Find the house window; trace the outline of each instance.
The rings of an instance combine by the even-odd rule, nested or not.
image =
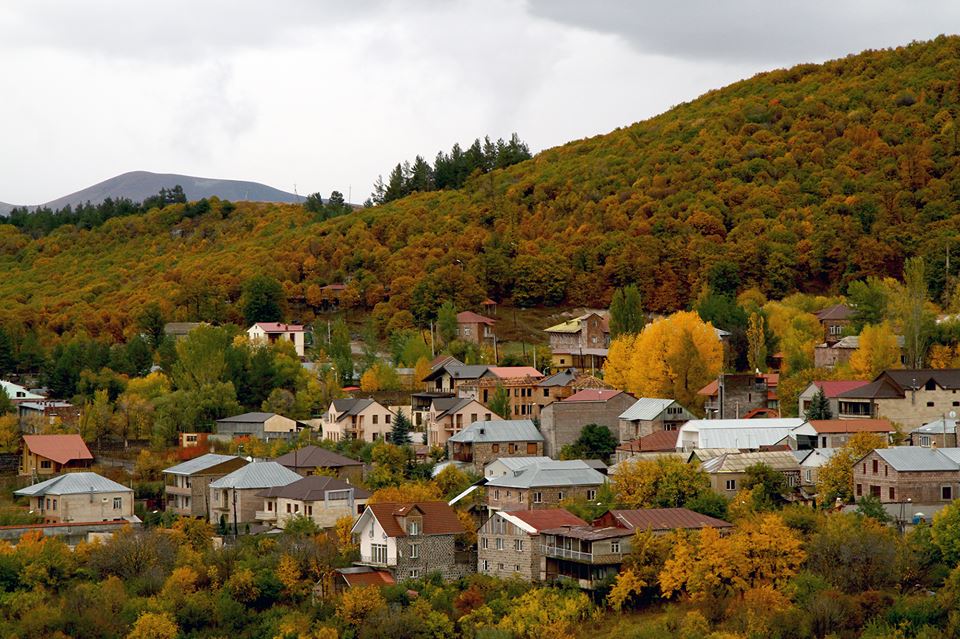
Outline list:
[[[372,563],[385,564],[387,563],[387,546],[384,544],[371,544]]]
[[[299,513],[300,511],[300,505],[299,503],[294,505],[294,511],[295,513]]]
[[[890,500],[895,500],[895,489],[894,487],[889,487],[888,494],[889,501]]]
[[[931,439],[929,436],[925,435],[921,435],[920,438],[920,446],[925,447],[929,447],[931,444]]]
[[[880,498],[881,496],[881,487],[879,486],[870,486],[870,495],[873,497]]]
[[[538,491],[533,493],[533,503],[542,503],[542,493]]]
[[[385,416],[385,420],[386,424],[391,424],[392,419],[391,421],[392,416],[388,414],[388,415]]]
[[[516,452],[515,448],[515,444],[509,444],[508,446],[508,450],[510,454],[514,454]]]
[[[286,505],[286,511],[287,513],[291,513],[292,511],[292,504],[288,503]]]
[[[856,496],[858,497],[862,496],[862,485],[860,484],[856,484]]]
[[[879,471],[879,467],[878,460],[874,459],[873,461],[872,459],[872,468],[873,474],[878,474]]]
[[[889,465],[888,467],[885,463],[884,471],[884,475],[885,477],[888,476]]]
[[[500,500],[500,493],[499,489],[496,489],[494,492],[494,499],[496,500]]]
[[[416,579],[420,577],[420,569],[418,568],[411,568],[409,572],[409,575],[411,579]]]
[[[480,543],[482,551],[483,550],[487,550],[488,548],[488,538],[484,537],[485,538],[481,538]]]
[[[925,386],[925,390],[929,391],[933,391],[936,390],[936,382],[931,379],[926,382]]]
[[[520,572],[520,566],[518,563],[516,566],[515,564],[514,571],[516,572]]]
[[[523,503],[525,498],[525,493],[522,491],[518,491],[518,501],[519,503]]]
[[[477,414],[475,413],[471,413],[471,419],[470,417],[471,423],[475,423],[477,420]]]
[[[523,552],[524,550],[524,540],[522,539],[515,539],[514,541],[515,551],[519,552]]]
[[[374,414],[372,417],[372,422],[374,425],[378,424],[378,415]]]
[[[587,490],[587,500],[593,501],[592,500],[596,499],[596,490]]]
[[[491,449],[493,453],[499,453],[499,444],[492,444]]]
[[[807,468],[804,472],[804,480],[807,484],[812,483],[812,470]]]
[[[481,570],[484,572],[488,572],[489,570],[489,561],[487,560],[483,560],[481,566],[482,564],[482,566]]]
[[[50,460],[41,460],[40,467],[43,469],[49,469],[53,466],[52,465]]]
[[[931,401],[927,401],[929,402],[926,402],[926,406],[929,407],[934,407],[935,405],[935,403]]]
[[[725,489],[729,491],[737,490],[736,489],[736,480],[734,479],[728,479],[725,483]]]
[[[495,549],[498,550],[502,550],[504,549],[503,538],[499,537],[495,539]]]
[[[543,391],[543,397],[549,397],[550,395],[550,393],[549,388],[544,388]]]
[[[952,501],[952,486],[947,485],[941,487],[941,499],[945,501]]]
[[[113,508],[114,510],[118,510],[122,508],[122,498],[120,497],[115,497],[113,500]]]
[[[527,454],[530,455],[536,455],[537,453],[537,445],[538,444],[530,442],[532,443],[527,443]]]
[[[558,494],[558,500],[562,501],[564,498],[564,493],[561,491],[559,491]]]
[[[306,505],[305,508],[305,514],[308,516],[312,516],[313,512],[312,511],[312,505]]]
[[[506,498],[507,500],[511,499],[512,495],[512,491],[508,490],[506,492]]]
[[[614,553],[619,553],[621,552],[620,541],[618,540],[616,541],[612,541],[611,544],[611,552]]]
[[[266,504],[267,508],[267,512],[271,512],[274,510],[274,506],[273,502],[269,501]]]
[[[421,532],[421,523],[422,523],[419,519],[415,519],[408,522],[407,531],[410,536],[418,536]]]
[[[419,544],[410,544],[410,559],[418,559],[420,555],[419,550]]]
[[[504,569],[504,564],[502,563],[498,563],[498,569],[499,571],[503,571]]]

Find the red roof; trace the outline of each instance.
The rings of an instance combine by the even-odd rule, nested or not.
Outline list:
[[[743,419],[768,418],[779,418],[780,414],[778,410],[764,407],[760,407],[758,408],[754,408],[743,415]]]
[[[616,449],[628,452],[656,452],[675,451],[676,449],[678,435],[677,431],[669,431],[663,430],[652,433],[641,438],[620,444]]]
[[[843,419],[821,420],[810,420],[808,422],[818,434],[867,432],[872,433],[890,433],[896,430],[888,419],[864,419]]]
[[[543,374],[535,368],[528,366],[510,366],[506,367],[496,366],[489,366],[488,372],[501,379],[531,377],[539,379],[543,377]]]
[[[80,460],[92,460],[93,456],[79,434],[65,434],[63,435],[23,435],[24,445],[33,453],[61,464],[65,464],[71,461]]]
[[[286,324],[274,322],[260,322],[255,324],[267,333],[301,332],[304,332],[304,327],[301,325]]]
[[[583,389],[560,401],[567,402],[590,401],[607,401],[624,392],[616,389]]]
[[[399,537],[406,536],[406,532],[397,519],[409,515],[411,511],[419,510],[423,519],[423,535],[459,534],[466,532],[455,511],[446,502],[417,502],[413,503],[380,503],[367,505],[388,536],[393,537]]]
[[[457,314],[456,317],[458,324],[470,324],[479,323],[491,325],[495,324],[496,320],[487,317],[470,311],[465,311]]]
[[[483,306],[496,306],[497,303],[493,300],[489,298],[486,298],[482,303]]]
[[[566,510],[561,508],[552,509],[513,511],[506,513],[510,516],[518,518],[532,527],[539,532],[544,529],[555,528],[563,526],[575,526],[588,525],[587,522]]]
[[[339,283],[332,284],[326,285],[319,289],[323,291],[325,290],[334,291],[341,291],[346,289],[346,285]]]
[[[649,530],[698,529],[707,527],[720,528],[729,528],[733,525],[722,520],[695,512],[685,508],[655,508],[657,509],[612,510],[592,523],[596,526],[615,526],[632,530]]]
[[[842,393],[862,387],[870,383],[869,381],[861,380],[843,380],[833,381],[829,380],[817,381],[812,382],[819,388],[823,390],[824,394],[827,398],[836,398]]]
[[[372,570],[368,572],[348,573],[338,571],[348,586],[352,587],[356,586],[371,585],[379,586],[392,585],[396,583],[393,577],[388,571],[380,570]]]
[[[698,396],[699,395],[713,396],[718,394],[718,389],[719,387],[718,380],[713,380],[697,392]]]

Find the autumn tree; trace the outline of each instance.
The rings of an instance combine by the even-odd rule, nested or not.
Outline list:
[[[674,458],[660,458],[652,461],[625,461],[618,464],[612,484],[618,502],[629,508],[682,507],[711,488],[707,475],[696,466]]]
[[[618,288],[614,293],[610,307],[610,332],[612,337],[617,337],[623,334],[640,334],[646,322],[645,315],[642,308],[640,291],[634,283],[622,288]]]
[[[900,367],[900,349],[897,337],[888,321],[881,324],[865,326],[859,337],[859,346],[850,359],[850,366],[855,375],[862,378],[873,379],[883,371],[888,369]]]
[[[127,636],[127,639],[175,639],[179,634],[179,629],[172,615],[168,613],[143,612],[137,619],[131,631]]]
[[[348,625],[356,627],[360,626],[365,619],[377,611],[386,607],[386,602],[381,593],[379,587],[371,585],[363,585],[345,589],[336,608],[337,616]]]
[[[749,325],[747,330],[748,350],[748,362],[751,371],[766,372],[767,368],[767,352],[765,328],[765,317],[760,313],[753,313],[749,319]]]
[[[926,357],[931,322],[926,306],[929,296],[925,263],[922,257],[908,258],[904,266],[904,297],[900,300],[901,306],[901,317],[908,367],[915,369],[923,368],[923,364]]]
[[[458,330],[457,313],[456,305],[450,300],[446,300],[439,308],[437,312],[437,331],[444,345],[448,344],[456,339]]]
[[[510,403],[509,392],[502,384],[498,383],[490,400],[487,406],[492,413],[504,419],[510,419]]]

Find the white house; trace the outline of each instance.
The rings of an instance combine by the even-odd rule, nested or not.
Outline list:
[[[287,324],[272,322],[261,322],[255,324],[248,329],[248,337],[251,343],[267,344],[285,340],[293,343],[298,356],[302,358],[305,354],[305,327],[301,325]]]
[[[334,441],[349,439],[357,439],[369,442],[373,442],[387,439],[393,427],[393,420],[397,417],[393,412],[373,399],[337,399],[332,402],[322,421],[322,433],[324,438]]]

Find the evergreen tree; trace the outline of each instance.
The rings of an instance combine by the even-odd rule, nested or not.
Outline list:
[[[352,353],[350,343],[350,336],[348,328],[343,318],[339,318],[332,324],[331,338],[327,348],[327,353],[333,364],[342,386],[352,383],[354,375]]]
[[[805,415],[807,420],[831,420],[833,416],[829,401],[824,392],[821,386],[815,394]]]
[[[636,285],[631,284],[624,288],[618,288],[614,293],[610,308],[610,326],[611,336],[615,337],[624,334],[637,334],[641,332],[645,324],[645,316],[642,309],[640,293]]]
[[[248,280],[244,287],[243,300],[243,313],[247,326],[260,322],[278,322],[282,320],[282,314],[283,290],[279,282],[274,278],[267,275],[258,275]]]
[[[510,404],[509,393],[503,385],[498,383],[488,406],[491,412],[503,419],[510,419]]]
[[[0,326],[0,376],[5,377],[16,369],[16,361],[14,353],[12,340],[6,331]]]
[[[303,206],[306,211],[314,213],[324,213],[324,203],[321,194],[318,192],[308,195],[306,198]]]
[[[14,412],[14,407],[6,390],[3,386],[0,386],[0,416],[4,415],[8,413]]]
[[[456,339],[458,326],[457,319],[457,311],[452,301],[448,300],[442,304],[438,310],[437,328],[440,338],[444,344],[448,344]]]
[[[407,445],[412,443],[412,439],[410,433],[411,425],[408,419],[405,415],[402,409],[398,409],[397,414],[394,420],[390,435],[390,442],[396,445]]]
[[[137,326],[146,338],[151,349],[155,350],[159,345],[163,339],[165,334],[165,318],[162,310],[156,302],[146,305],[137,318]]]

